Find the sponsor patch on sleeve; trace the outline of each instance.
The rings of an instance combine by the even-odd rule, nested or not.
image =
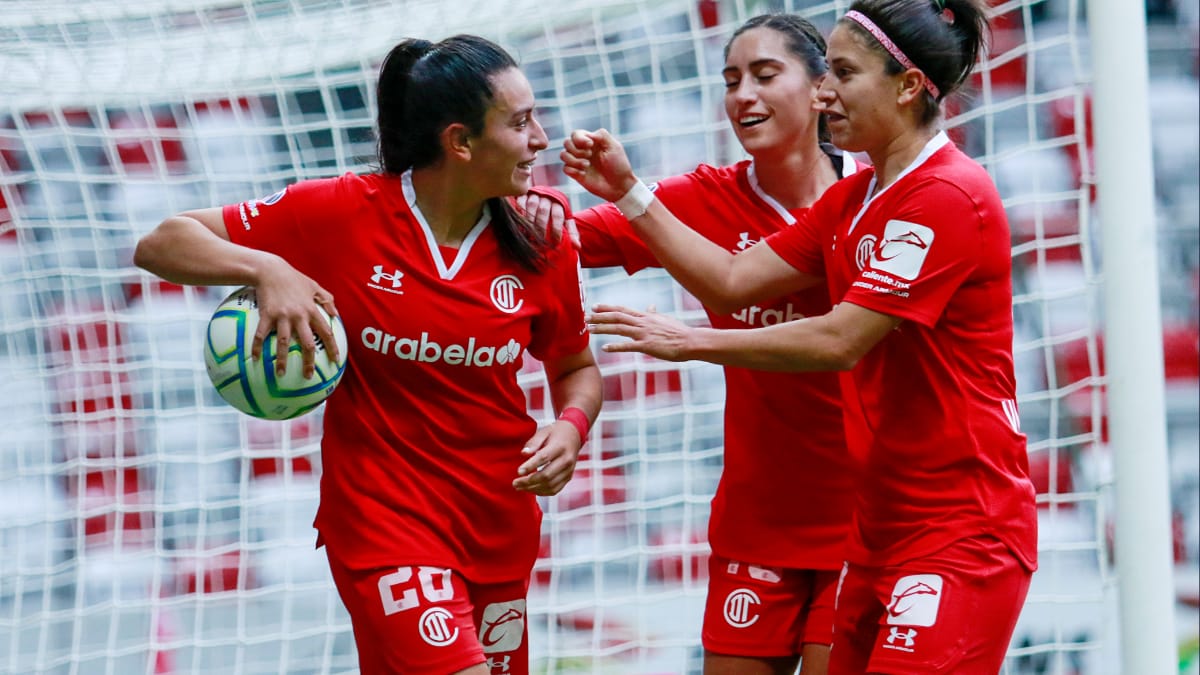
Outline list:
[[[286,189],[277,191],[277,192],[263,199],[252,199],[239,204],[239,215],[242,223],[245,230],[251,230],[251,225],[250,220],[260,215],[259,207],[272,205],[280,201],[285,194]]]
[[[918,277],[934,240],[934,232],[931,228],[914,223],[898,220],[891,220],[886,224],[883,237],[876,245],[874,251],[869,260],[870,268],[905,281],[912,281]]]

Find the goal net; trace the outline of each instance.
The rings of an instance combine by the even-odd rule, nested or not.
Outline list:
[[[571,129],[607,127],[625,142],[638,173],[649,180],[742,157],[722,109],[721,51],[733,28],[757,12],[797,10],[827,32],[848,2],[659,0],[143,0],[18,0],[0,11],[0,377],[5,409],[0,437],[0,671],[18,673],[327,673],[353,671],[357,663],[350,627],[310,527],[318,499],[320,411],[290,422],[263,422],[237,413],[218,399],[204,373],[200,342],[208,316],[229,288],[172,287],[131,266],[132,245],[169,213],[269,195],[295,180],[371,169],[375,76],[380,59],[402,36],[438,39],[459,32],[481,33],[513,51],[533,84],[553,149]],[[1006,665],[1009,673],[1114,673],[1117,638],[1108,536],[1111,475],[1103,454],[1104,412],[1097,323],[1098,256],[1094,247],[1088,120],[1087,47],[1078,2],[998,1],[995,46],[949,123],[953,136],[996,177],[1012,222],[1021,418],[1040,492],[1041,562]],[[573,480],[560,496],[543,500],[546,519],[530,597],[530,644],[537,673],[699,673],[708,508],[722,465],[722,375],[716,366],[601,354],[607,402]],[[663,273],[587,272],[589,300],[648,305],[699,322],[699,306]],[[545,151],[538,182],[562,187],[580,208],[596,202],[562,177],[555,151]],[[535,417],[550,419],[542,377],[531,367],[522,376]]]

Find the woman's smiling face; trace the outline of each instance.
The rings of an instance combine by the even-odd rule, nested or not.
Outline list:
[[[803,61],[788,48],[786,35],[772,28],[756,27],[739,35],[730,43],[723,73],[726,87],[724,98],[726,114],[741,145],[752,156],[775,149],[794,146],[798,139],[815,138],[819,118],[811,106],[817,87]]]

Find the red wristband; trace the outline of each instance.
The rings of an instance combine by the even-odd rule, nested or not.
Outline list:
[[[580,436],[581,441],[587,440],[590,424],[586,413],[581,409],[577,407],[567,407],[561,411],[558,419],[572,424],[577,430]]]

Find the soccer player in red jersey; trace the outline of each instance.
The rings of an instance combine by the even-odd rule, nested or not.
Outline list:
[[[726,311],[825,281],[835,307],[824,315],[741,331],[688,327],[666,316],[616,307],[597,307],[590,320],[596,333],[628,336],[631,341],[606,345],[611,351],[640,351],[670,360],[701,359],[726,365],[781,371],[850,371],[852,380],[843,392],[850,451],[863,456],[845,565],[839,585],[829,672],[908,674],[999,672],[1036,565],[1036,509],[1015,399],[1010,236],[1001,200],[986,171],[956,148],[938,127],[941,102],[967,79],[985,41],[987,8],[983,0],[856,0],[830,33],[827,57],[830,68],[818,91],[818,107],[828,120],[835,146],[868,154],[874,167],[832,185],[794,226],[735,256],[684,225],[634,175],[621,147],[605,132],[574,132],[562,152],[566,172],[596,195],[614,201],[665,267],[706,305]]]
[[[316,306],[339,312],[350,336],[349,368],[325,410],[320,503],[316,523],[338,590],[351,615],[362,673],[527,673],[526,592],[538,548],[541,513],[535,496],[557,494],[571,477],[581,444],[600,407],[601,379],[587,344],[576,255],[569,242],[550,243],[508,200],[530,189],[532,165],[549,141],[534,115],[533,89],[507,52],[480,37],[459,35],[434,44],[421,40],[403,40],[384,59],[378,85],[379,172],[302,181],[272,196],[170,217],[138,244],[135,263],[175,283],[256,285],[262,309],[255,354],[268,331],[275,328],[283,347],[293,335],[306,347],[305,370],[311,370],[314,339],[334,344]],[[517,376],[525,351],[542,361],[559,420],[540,429],[528,414]]]
[[[713,500],[709,526],[709,587],[702,631],[705,675],[792,675],[800,659],[801,675],[824,675],[832,636],[834,597],[852,510],[852,460],[846,449],[837,373],[772,373],[728,365],[726,373],[724,469]],[[660,180],[653,193],[676,217],[723,249],[737,254],[773,233],[793,225],[828,186],[861,168],[855,160],[821,142],[820,115],[809,105],[826,70],[824,37],[809,21],[792,13],[754,16],[735,31],[725,49],[725,111],[735,134],[751,158],[726,167],[702,165],[690,173]],[[573,214],[582,264],[587,267],[623,266],[629,273],[661,265],[614,205],[605,204]],[[827,313],[832,307],[824,284],[726,312],[707,309],[711,326],[724,329],[760,327]],[[531,197],[524,206],[536,212],[540,201]]]

